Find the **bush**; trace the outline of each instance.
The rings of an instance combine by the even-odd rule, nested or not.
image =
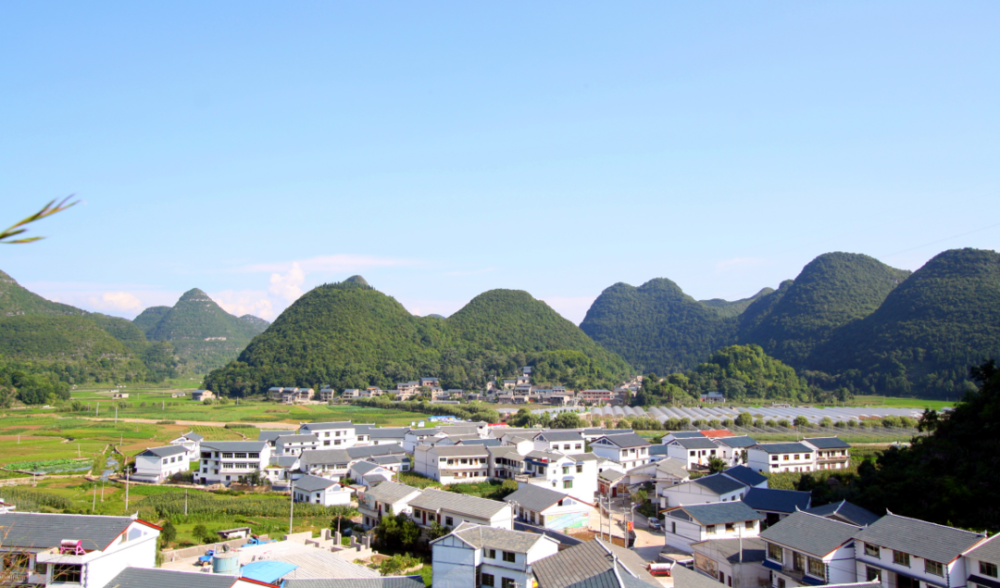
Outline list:
[[[176,424],[176,421],[172,420],[161,420],[156,422],[156,424],[161,425],[171,425]]]
[[[230,429],[257,429],[256,425],[245,423],[226,423],[223,428]]]
[[[160,535],[160,539],[165,543],[171,543],[175,541],[177,533],[176,529],[171,521],[167,520],[163,526]]]

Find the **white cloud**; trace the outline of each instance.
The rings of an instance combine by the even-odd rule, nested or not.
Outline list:
[[[262,290],[243,290],[239,291],[227,290],[210,294],[211,298],[216,302],[227,312],[236,316],[250,314],[271,321],[279,314],[275,311],[274,305],[267,292]]]
[[[88,299],[92,308],[120,313],[139,313],[144,307],[140,299],[135,295],[131,293],[123,291],[116,291],[114,292],[105,292],[99,296],[90,296]]]
[[[370,268],[414,266],[423,264],[418,260],[399,258],[391,258],[366,255],[337,254],[333,255],[319,256],[296,261],[258,264],[251,264],[238,269],[237,271],[255,273],[290,271],[297,265],[301,271],[309,273],[313,272],[332,273],[358,272]]]
[[[543,299],[550,307],[561,315],[575,324],[579,325],[585,317],[587,312],[597,298],[593,296],[584,296],[582,297],[550,297]]]
[[[302,295],[302,291],[301,287],[305,281],[305,273],[298,262],[293,262],[292,266],[285,275],[278,273],[273,273],[270,278],[270,283],[269,292],[273,295],[285,300],[289,304],[295,301]]]

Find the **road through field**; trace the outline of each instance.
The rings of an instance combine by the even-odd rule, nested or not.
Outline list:
[[[256,428],[263,430],[267,429],[274,430],[297,430],[300,424],[276,422],[268,422],[266,423],[246,423],[252,425]],[[224,428],[227,423],[216,421],[172,420],[173,424],[185,426],[206,426]],[[161,421],[154,419],[128,418],[118,418],[118,422],[125,422],[145,424],[157,424]],[[83,417],[76,417],[84,420],[103,421],[107,421],[109,418]]]

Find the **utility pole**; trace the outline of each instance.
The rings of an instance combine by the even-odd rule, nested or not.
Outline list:
[[[126,514],[128,510],[129,494],[129,476],[128,467],[126,463],[126,487],[125,506],[125,510]]]
[[[289,534],[292,534],[293,530],[293,524],[294,502],[294,479],[290,483],[290,504],[289,527]]]
[[[118,415],[118,406],[115,406],[115,422],[114,420],[115,425],[117,425]]]
[[[105,481],[103,477],[102,476],[101,496],[101,501],[103,504],[104,500],[104,495]]]
[[[97,488],[95,483],[93,487],[92,511],[92,515],[95,511],[96,507],[96,497],[97,493],[96,492]]]
[[[188,515],[188,491],[189,490],[185,489],[185,497],[184,514],[186,518]]]

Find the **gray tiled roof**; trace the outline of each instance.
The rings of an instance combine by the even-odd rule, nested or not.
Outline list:
[[[650,441],[633,432],[632,433],[614,434],[606,435],[604,438],[611,442],[615,445],[622,448],[640,447],[650,445]]]
[[[680,431],[678,432],[671,433],[675,439],[688,438],[705,438],[705,435],[699,431]]]
[[[811,514],[828,518],[837,517],[841,518],[852,524],[862,527],[870,525],[877,521],[880,517],[874,513],[862,507],[856,505],[845,500],[812,508],[807,511]]]
[[[268,465],[288,468],[294,467],[299,458],[300,457],[292,455],[293,456],[277,456],[279,457],[272,456]]]
[[[749,486],[756,486],[761,483],[766,482],[767,478],[759,473],[752,470],[752,469],[742,465],[737,465],[726,470],[722,473],[727,476],[735,479]]]
[[[602,458],[592,453],[585,453],[581,454],[577,454],[571,457],[578,462],[589,461],[598,461]]]
[[[718,473],[713,475],[702,477],[694,480],[689,484],[695,484],[706,488],[719,495],[725,494],[748,488],[743,483]]]
[[[415,492],[420,492],[420,489],[403,484],[392,482],[383,482],[374,488],[370,489],[365,492],[365,497],[371,497],[380,502],[391,504],[399,501],[403,499],[407,496]]]
[[[820,438],[806,438],[802,441],[807,442],[821,449],[849,449],[850,445],[836,437],[824,437]]]
[[[789,548],[822,558],[846,543],[852,540],[859,529],[855,526],[802,512],[797,512],[783,519],[762,532],[759,536],[764,540],[780,544]]]
[[[535,440],[541,438],[548,442],[583,442],[584,440],[582,436],[576,431],[551,431],[547,432],[542,432],[535,436]]]
[[[424,583],[421,575],[411,576],[368,578],[341,578],[319,579],[286,579],[283,584],[284,588],[424,588]]]
[[[440,428],[440,432],[441,432],[449,436],[464,435],[479,435],[478,427],[472,426],[466,426],[456,425],[454,426],[448,426]]]
[[[1000,540],[996,534],[967,553],[966,556],[974,559],[1000,565]]]
[[[688,450],[711,449],[718,449],[718,446],[710,439],[703,437],[693,437],[691,438],[684,438],[676,439],[670,443],[672,444],[676,444]]]
[[[674,565],[671,571],[671,574],[675,588],[721,588],[725,585],[697,571],[690,570],[680,565]]]
[[[147,448],[144,452],[137,454],[143,456],[154,456],[160,458],[183,454],[187,453],[187,449],[182,446],[166,446],[162,447]]]
[[[664,456],[669,454],[669,449],[667,445],[652,444],[649,449],[649,455],[652,456],[660,455],[664,455]]]
[[[526,457],[538,460],[545,460],[549,462],[556,462],[565,457],[565,454],[548,451],[535,450],[527,453]]]
[[[403,439],[410,428],[400,427],[394,427],[392,428],[378,428],[370,430],[370,435],[372,439]]]
[[[350,457],[354,459],[364,459],[380,455],[391,455],[395,454],[402,455],[406,453],[402,447],[396,444],[388,444],[384,445],[372,446],[350,447],[345,450]]]
[[[745,448],[758,444],[755,440],[748,436],[735,436],[733,437],[723,437],[715,439],[719,442],[733,448]]]
[[[667,458],[660,461],[656,462],[656,470],[659,472],[682,479],[689,477],[690,473],[686,467],[686,463],[680,460],[673,458]]]
[[[422,494],[410,502],[411,507],[420,508],[431,511],[439,511],[444,510],[475,517],[488,519],[493,517],[505,508],[509,508],[506,503],[462,494],[431,489],[425,489]]]
[[[278,437],[289,434],[287,431],[280,430],[282,431],[260,431],[258,438],[258,441],[275,441]]]
[[[741,521],[762,520],[764,517],[741,501],[735,501],[683,506],[670,510],[682,510],[702,525],[715,525],[733,523]]]
[[[982,539],[982,535],[972,532],[891,514],[888,514],[854,536],[858,540],[887,548],[904,552],[922,558],[947,564]]]
[[[442,430],[438,428],[411,428],[409,433],[419,437],[420,436],[432,436],[438,434]]]
[[[129,567],[123,570],[106,584],[107,588],[148,588],[152,587],[161,588],[231,588],[237,581],[236,576],[230,576],[182,571],[160,569],[138,568]]]
[[[609,482],[615,482],[625,477],[626,475],[625,473],[615,470],[611,469],[607,469],[599,473],[598,477],[603,479]]]
[[[0,533],[6,536],[4,540],[4,547],[32,548],[47,548],[58,547],[63,539],[81,540],[84,550],[103,550],[134,522],[130,517],[120,517],[85,515],[24,513],[0,514]]]
[[[190,440],[195,441],[200,441],[204,439],[203,436],[192,431],[188,432],[181,436]]]
[[[757,537],[740,538],[729,539],[714,539],[692,543],[692,548],[696,551],[700,551],[707,554],[717,554],[732,563],[739,563],[742,557],[742,563],[762,562],[765,558],[765,542]],[[701,546],[701,550],[697,548]]]
[[[636,553],[624,548],[608,544],[599,539],[581,543],[533,563],[532,568],[540,588],[568,588],[572,586],[579,588],[621,588],[620,584],[605,576],[603,581],[596,578],[612,570],[615,559],[627,569],[618,570],[623,582],[627,576],[633,581],[632,573],[641,582],[631,583],[625,588],[632,588],[643,583],[659,588],[657,580],[646,571],[646,562]]]
[[[306,475],[294,481],[294,489],[306,492],[315,492],[324,490],[338,483],[335,481],[311,475]]]
[[[203,451],[207,449],[215,451],[234,451],[259,452],[263,450],[267,443],[260,441],[206,441],[201,443],[201,450]]]
[[[459,442],[460,445],[469,446],[481,446],[486,447],[497,446],[501,446],[501,442],[496,439],[478,439],[463,440]]]
[[[539,541],[547,540],[544,535],[503,529],[480,525],[466,523],[462,523],[451,533],[476,548],[481,548],[485,547],[520,553],[526,553]]]
[[[305,423],[300,423],[300,429],[306,429],[314,431],[319,430],[348,429],[352,429],[356,427],[349,421],[345,422],[327,422]]]
[[[380,465],[373,463],[365,461],[361,461],[354,464],[350,468],[352,472],[356,472],[362,475],[366,474],[371,471],[381,467]]]
[[[300,460],[303,467],[314,465],[347,464],[351,461],[351,457],[345,449],[322,449],[318,450],[303,451]]]
[[[760,511],[790,514],[800,510],[807,510],[811,502],[811,493],[799,491],[764,488],[754,488],[750,489],[743,498],[744,502],[754,509]]]
[[[755,447],[764,451],[769,454],[800,453],[810,453],[815,451],[814,449],[803,444],[790,442],[791,443],[767,443],[757,444]]]
[[[370,461],[384,466],[389,465],[396,465],[400,464],[405,460],[405,456],[401,455],[385,455],[383,456],[377,456],[370,458],[369,462]]]
[[[533,511],[540,512],[548,508],[562,500],[569,495],[540,486],[532,484],[525,484],[516,491],[505,497],[503,501],[510,502],[515,502],[523,508]]]
[[[276,444],[301,443],[318,442],[318,438],[312,434],[288,434],[277,437]]]

